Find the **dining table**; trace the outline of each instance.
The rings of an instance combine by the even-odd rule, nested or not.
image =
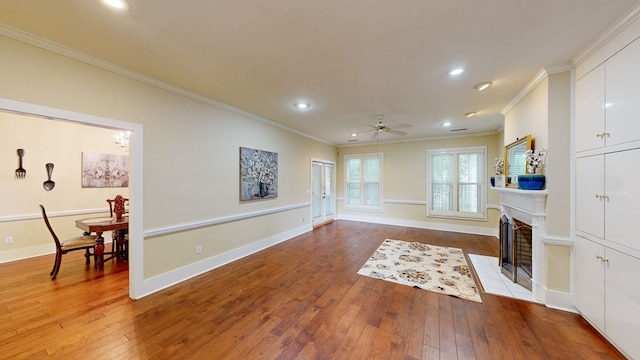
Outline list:
[[[76,220],[76,227],[82,229],[86,233],[95,233],[97,237],[95,251],[95,269],[101,272],[104,268],[104,262],[115,257],[118,260],[127,260],[124,235],[128,229],[129,221],[128,216],[123,216],[120,220],[115,217],[85,218]],[[105,252],[104,247],[104,238],[102,234],[107,231],[114,231],[117,233],[116,246],[114,250],[110,252]],[[111,255],[105,259],[104,255]]]

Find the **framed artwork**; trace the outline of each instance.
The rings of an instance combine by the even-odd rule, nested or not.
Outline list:
[[[129,179],[129,155],[123,155],[105,154],[84,152],[82,154],[82,188],[89,188],[122,187],[128,187]]]
[[[245,201],[272,198],[276,198],[278,191],[278,154],[273,152],[240,147],[240,200]]]

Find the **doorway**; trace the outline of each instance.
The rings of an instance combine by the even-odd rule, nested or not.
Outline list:
[[[22,102],[8,99],[0,98],[0,111],[4,111],[29,116],[43,118],[43,121],[63,121],[85,125],[127,131],[131,131],[132,135],[130,146],[130,155],[129,196],[131,203],[129,210],[130,217],[129,232],[132,240],[129,245],[129,298],[138,299],[149,293],[149,290],[144,288],[143,249],[143,239],[144,235],[143,224],[143,205],[142,201],[143,173],[143,139],[144,133],[142,124],[128,122],[39,105]]]
[[[312,160],[312,182],[311,187],[312,191],[311,212],[312,226],[316,227],[335,220],[336,197],[335,196],[335,163],[330,161]]]

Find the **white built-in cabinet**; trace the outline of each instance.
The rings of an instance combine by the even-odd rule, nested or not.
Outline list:
[[[575,104],[575,229],[576,239],[573,254],[573,284],[574,304],[581,314],[629,357],[640,360],[640,343],[637,339],[640,332],[640,232],[637,225],[640,219],[640,95],[640,40],[635,40],[577,80]]]
[[[578,80],[576,84],[576,127],[575,146],[576,152],[630,143],[640,139],[640,123],[639,119],[640,103],[638,93],[640,89],[640,68],[637,63],[640,59],[640,40],[636,40],[602,64],[597,67]]]
[[[640,359],[640,345],[638,341],[638,335],[640,316],[639,296],[640,282],[638,271],[640,263],[638,259],[598,243],[579,237],[574,246],[574,257],[582,263],[577,268],[574,276],[575,298],[575,305],[586,318],[622,350],[633,359]]]

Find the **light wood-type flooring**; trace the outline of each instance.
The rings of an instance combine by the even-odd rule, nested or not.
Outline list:
[[[483,304],[361,276],[356,273],[385,238],[462,248],[467,253],[498,256],[498,241],[492,237],[345,221],[336,221],[280,244],[136,301],[128,297],[127,263],[110,261],[102,274],[85,265],[81,252],[64,255],[58,279],[51,281],[49,275],[54,255],[0,264],[0,359],[357,359],[619,359],[624,358],[580,316],[524,301],[482,293]]]

